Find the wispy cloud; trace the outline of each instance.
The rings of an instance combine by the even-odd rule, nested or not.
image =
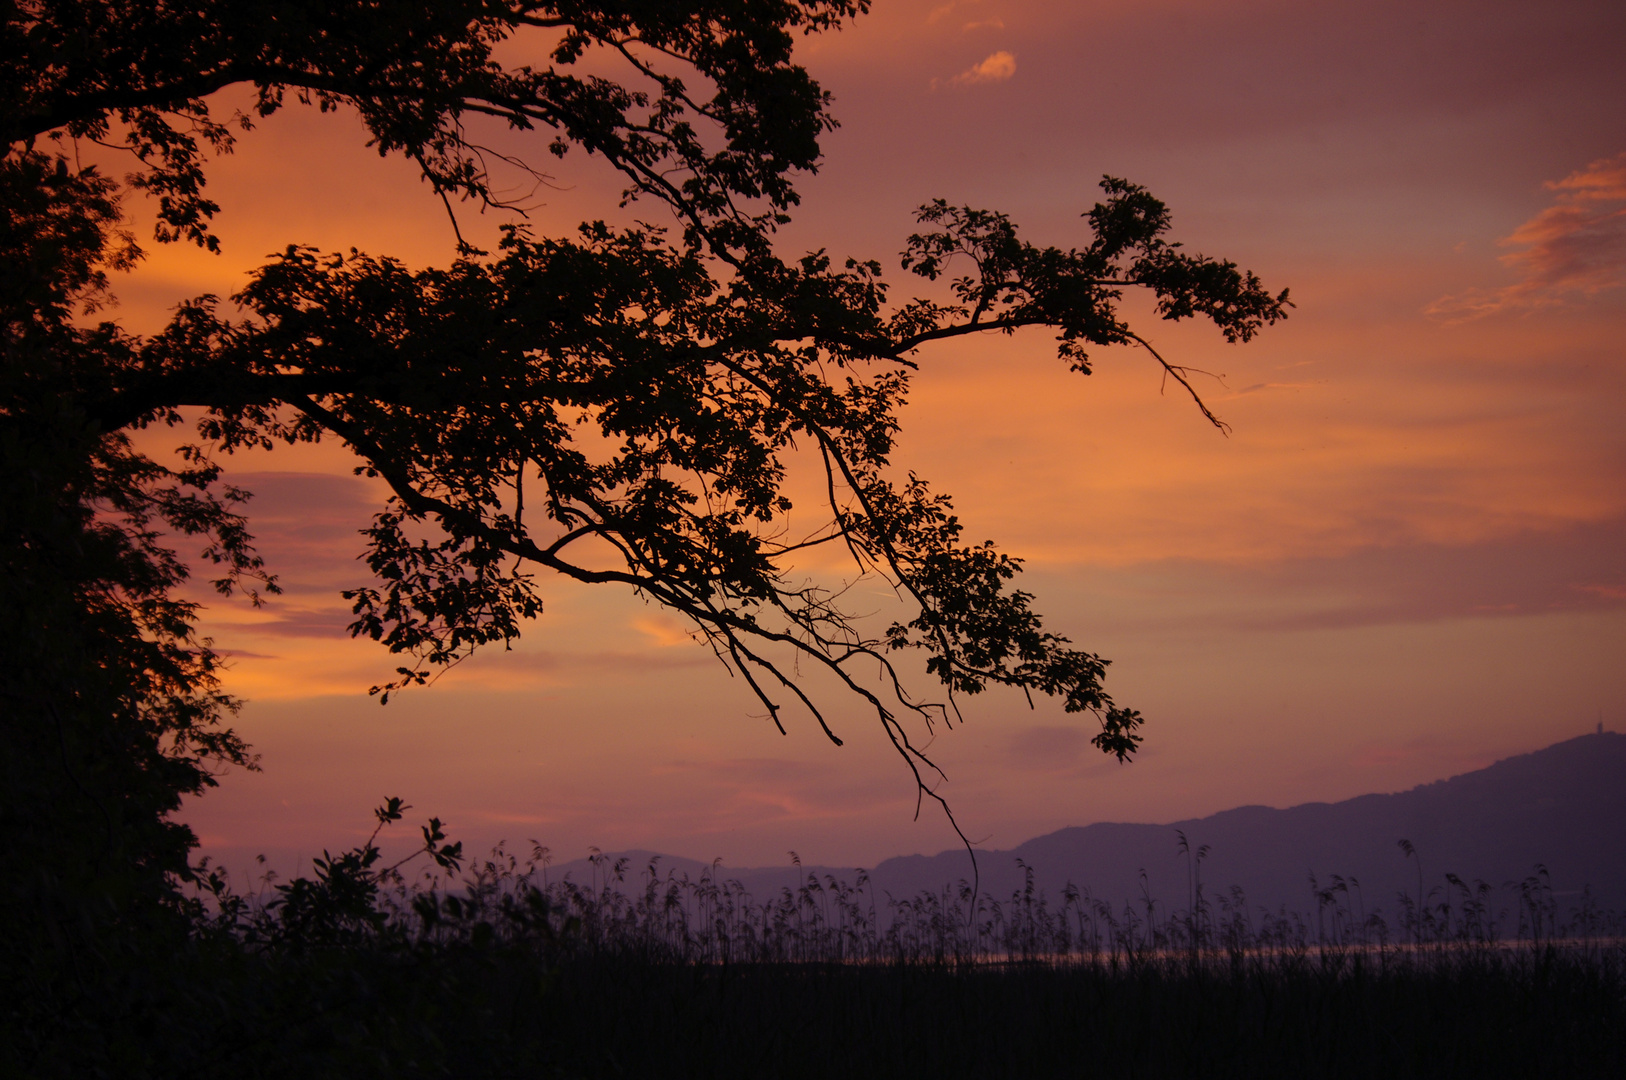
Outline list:
[[[634,620],[632,624],[633,628],[648,636],[657,647],[666,648],[676,646],[695,645],[692,629],[678,624],[675,620],[662,617],[647,617]]]
[[[1014,55],[1007,51],[1001,50],[990,55],[982,61],[950,79],[951,85],[971,85],[1001,82],[1010,79],[1016,72],[1016,61]]]
[[[936,23],[964,8],[978,5],[981,0],[949,0],[949,2],[936,7],[928,14],[927,21],[929,25]]]
[[[1522,280],[1498,289],[1469,291],[1442,297],[1428,306],[1426,313],[1455,321],[1475,319],[1506,310],[1550,306],[1575,295],[1589,296],[1626,282],[1626,166],[1626,152],[1593,164],[1545,187],[1558,193],[1555,202],[1501,241],[1502,246],[1520,248],[1501,257],[1502,263],[1523,272]]]

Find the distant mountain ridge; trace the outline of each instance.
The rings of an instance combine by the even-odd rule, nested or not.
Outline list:
[[[1368,911],[1379,907],[1393,920],[1398,892],[1417,895],[1419,866],[1425,891],[1443,885],[1446,872],[1495,886],[1496,907],[1512,904],[1505,883],[1521,881],[1543,864],[1559,901],[1577,902],[1584,886],[1603,907],[1626,908],[1626,734],[1604,732],[1582,736],[1478,770],[1394,794],[1371,794],[1335,803],[1309,803],[1285,809],[1249,806],[1163,825],[1107,823],[1065,828],[1005,850],[980,850],[980,889],[1002,900],[1024,884],[1023,864],[1033,869],[1036,886],[1056,901],[1068,882],[1117,907],[1148,892],[1166,910],[1187,905],[1190,866],[1175,844],[1178,829],[1193,848],[1209,845],[1200,876],[1209,897],[1240,886],[1250,909],[1313,911],[1312,874],[1325,886],[1334,873],[1359,882],[1357,901]],[[901,898],[954,886],[971,877],[971,863],[963,850],[887,859],[868,872],[876,894]],[[856,872],[844,867],[787,867],[718,870],[724,878],[736,879],[761,901],[814,874],[852,881]],[[584,883],[604,880],[604,872],[581,859],[550,871]],[[629,859],[624,890],[636,889],[652,852],[638,851],[610,855]],[[662,855],[659,866],[694,876],[708,864]],[[1408,858],[1397,845],[1403,837],[1415,847],[1416,859]]]

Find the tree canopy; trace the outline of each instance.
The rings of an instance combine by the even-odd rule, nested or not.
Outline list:
[[[1108,177],[1074,248],[1035,246],[1000,212],[927,202],[900,266],[930,285],[926,297],[895,300],[876,260],[781,254],[776,238],[833,122],[829,96],[792,57],[796,35],[828,30],[868,9],[867,0],[639,0],[539,3],[510,0],[202,0],[189,4],[24,0],[0,14],[0,313],[4,320],[0,408],[4,611],[32,633],[7,635],[1,691],[21,754],[9,759],[6,826],[136,853],[154,876],[184,874],[189,834],[164,815],[212,781],[214,762],[252,762],[226,724],[237,703],[219,690],[219,658],[194,632],[196,608],[175,592],[190,570],[164,533],[197,536],[219,592],[276,590],[252,543],[242,492],[222,483],[220,456],[241,448],[339,438],[391,492],[364,537],[371,580],[350,591],[357,633],[403,657],[382,696],[519,632],[541,609],[537,571],[630,588],[685,618],[779,722],[794,703],[840,740],[784,659],[817,665],[868,702],[928,796],[927,761],[900,718],[949,716],[956,698],[997,684],[1050,696],[1100,722],[1095,745],[1123,760],[1139,745],[1141,717],[1103,690],[1106,661],[1047,630],[1014,580],[1020,560],[965,536],[947,498],[892,462],[900,406],[926,346],[946,339],[1046,326],[1069,368],[1088,375],[1097,348],[1148,344],[1117,310],[1127,290],[1150,292],[1163,319],[1207,318],[1233,343],[1284,317],[1289,301],[1231,263],[1188,252],[1168,239],[1169,209],[1139,185]],[[231,300],[189,299],[160,333],[138,336],[97,317],[117,272],[141,257],[120,221],[120,182],[75,163],[74,140],[120,147],[136,159],[128,185],[157,199],[157,241],[217,246],[206,185],[208,158],[290,103],[355,111],[380,153],[408,156],[454,216],[464,201],[501,208],[487,150],[470,131],[491,122],[535,134],[537,154],[590,153],[624,176],[627,197],[666,208],[672,226],[584,224],[574,236],[540,236],[518,221],[490,253],[463,243],[451,264],[416,272],[385,256],[288,247]],[[787,572],[800,552],[828,544],[896,587],[907,610],[879,631],[844,609],[839,589],[799,583]],[[823,527],[788,536],[787,470],[799,452],[824,469]],[[176,468],[135,452],[130,432],[184,421],[197,427]],[[917,694],[895,661],[915,649],[944,688],[941,704]],[[209,96],[231,85],[251,88],[251,110],[221,119]],[[510,38],[532,43],[535,66],[503,61]],[[1186,370],[1150,353],[1182,385]]]

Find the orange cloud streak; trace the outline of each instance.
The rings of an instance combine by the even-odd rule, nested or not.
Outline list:
[[[1453,320],[1477,319],[1508,310],[1558,305],[1575,295],[1590,297],[1626,282],[1626,206],[1616,205],[1626,202],[1626,155],[1626,151],[1611,158],[1598,160],[1556,182],[1543,185],[1559,194],[1556,202],[1501,241],[1503,245],[1524,248],[1500,257],[1503,264],[1524,272],[1521,281],[1495,290],[1473,290],[1440,298],[1428,306],[1427,313]]]

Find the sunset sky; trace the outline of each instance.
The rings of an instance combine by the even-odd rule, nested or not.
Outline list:
[[[897,258],[917,205],[933,197],[1007,211],[1034,243],[1078,245],[1103,172],[1144,184],[1173,207],[1176,238],[1292,289],[1293,316],[1242,347],[1197,324],[1141,323],[1164,356],[1224,376],[1197,384],[1232,433],[1214,431],[1142,353],[1107,351],[1090,378],[1068,373],[1045,333],[956,342],[924,352],[896,460],[954,495],[970,540],[989,538],[1028,561],[1022,583],[1054,629],[1113,660],[1107,689],[1148,716],[1144,752],[1122,767],[1087,746],[1093,724],[1003,693],[967,700],[965,722],[930,743],[958,819],[973,840],[1003,848],[1059,827],[1102,821],[1169,821],[1254,802],[1278,806],[1408,788],[1593,729],[1626,727],[1626,5],[1609,3],[877,0],[874,13],[802,47],[801,58],[834,96],[839,121],[781,249],[879,258],[902,294]],[[624,593],[544,581],[548,610],[512,652],[493,651],[382,708],[366,694],[397,662],[376,644],[348,640],[341,589],[365,581],[357,533],[381,498],[336,444],[233,458],[230,479],[255,492],[250,521],[286,592],[262,610],[211,601],[203,627],[233,659],[226,689],[249,699],[238,728],[262,755],[263,773],[234,773],[182,815],[230,868],[263,851],[282,867],[366,833],[372,805],[396,793],[478,851],[500,838],[547,843],[561,858],[634,846],[744,866],[802,860],[851,866],[954,846],[953,831],[929,808],[915,821],[913,784],[871,715],[817,682],[848,744],[836,749],[802,716],[784,737],[676,619]],[[223,254],[148,243],[149,259],[118,285],[126,327],[151,331],[183,296],[233,292],[268,254],[294,242],[444,264],[454,253],[445,212],[407,163],[376,156],[354,117],[291,109],[264,122],[212,171]],[[540,232],[616,214],[617,179],[580,153],[553,163],[542,137],[503,144],[555,169],[530,218]],[[486,237],[505,219],[465,209],[464,228]],[[862,603],[891,619],[888,596],[874,590]]]

